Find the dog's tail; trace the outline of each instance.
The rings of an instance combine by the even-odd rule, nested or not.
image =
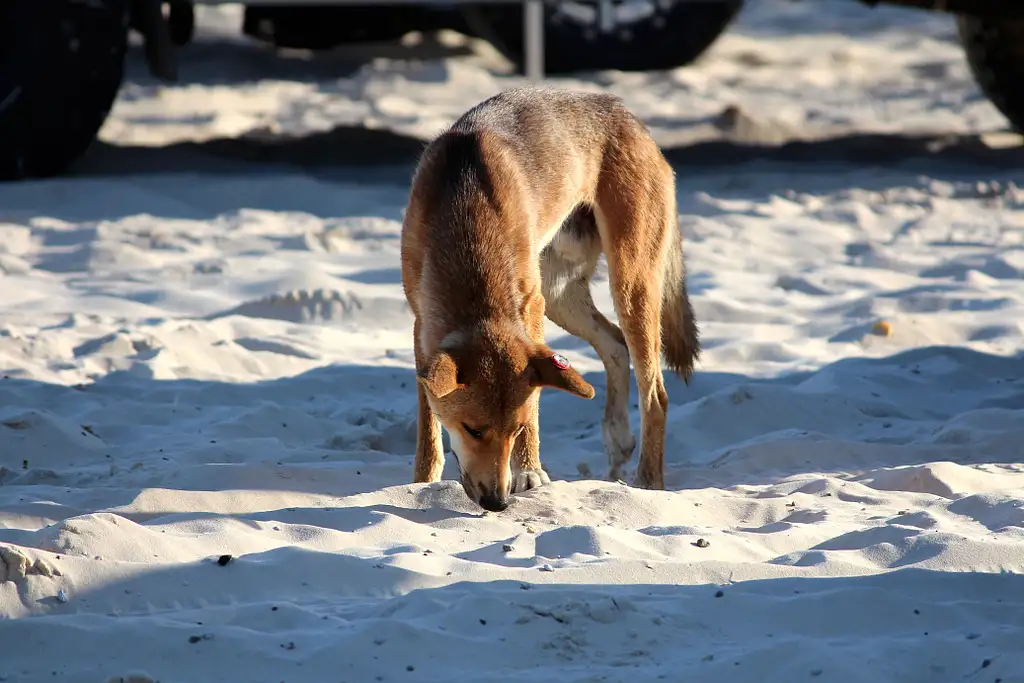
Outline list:
[[[669,243],[663,267],[663,287],[661,317],[661,340],[662,354],[667,366],[688,384],[700,352],[699,332],[687,291],[682,238],[674,207],[669,229]]]

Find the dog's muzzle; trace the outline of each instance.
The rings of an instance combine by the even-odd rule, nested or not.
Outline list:
[[[490,512],[501,512],[508,508],[510,503],[510,492],[504,492],[500,493],[481,484],[476,484],[467,480],[463,475],[461,482],[468,497],[473,500],[483,509]]]
[[[479,498],[479,505],[484,509],[491,512],[501,512],[508,508],[509,504],[509,498],[507,495],[503,496],[499,496],[493,493],[486,493]]]

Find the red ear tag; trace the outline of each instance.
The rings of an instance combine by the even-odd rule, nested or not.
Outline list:
[[[561,355],[556,353],[551,358],[552,362],[558,369],[563,370],[569,369],[571,366],[569,360],[565,357]]]

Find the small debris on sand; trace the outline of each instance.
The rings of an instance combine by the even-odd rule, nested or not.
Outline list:
[[[892,324],[884,320],[880,320],[873,325],[871,329],[872,334],[879,336],[887,337],[891,336],[893,329]]]
[[[119,676],[113,676],[107,679],[106,683],[160,683],[160,681],[145,673],[137,672],[132,672],[125,675]]]

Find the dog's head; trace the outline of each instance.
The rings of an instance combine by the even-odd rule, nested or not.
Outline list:
[[[508,507],[511,481],[510,457],[515,441],[530,420],[532,402],[541,387],[553,387],[587,399],[594,398],[594,389],[568,363],[544,344],[537,344],[515,331],[493,332],[448,341],[439,348],[420,371],[418,377],[425,390],[432,410],[449,433],[452,448],[458,459],[463,486],[468,496],[486,510],[497,512]]]

